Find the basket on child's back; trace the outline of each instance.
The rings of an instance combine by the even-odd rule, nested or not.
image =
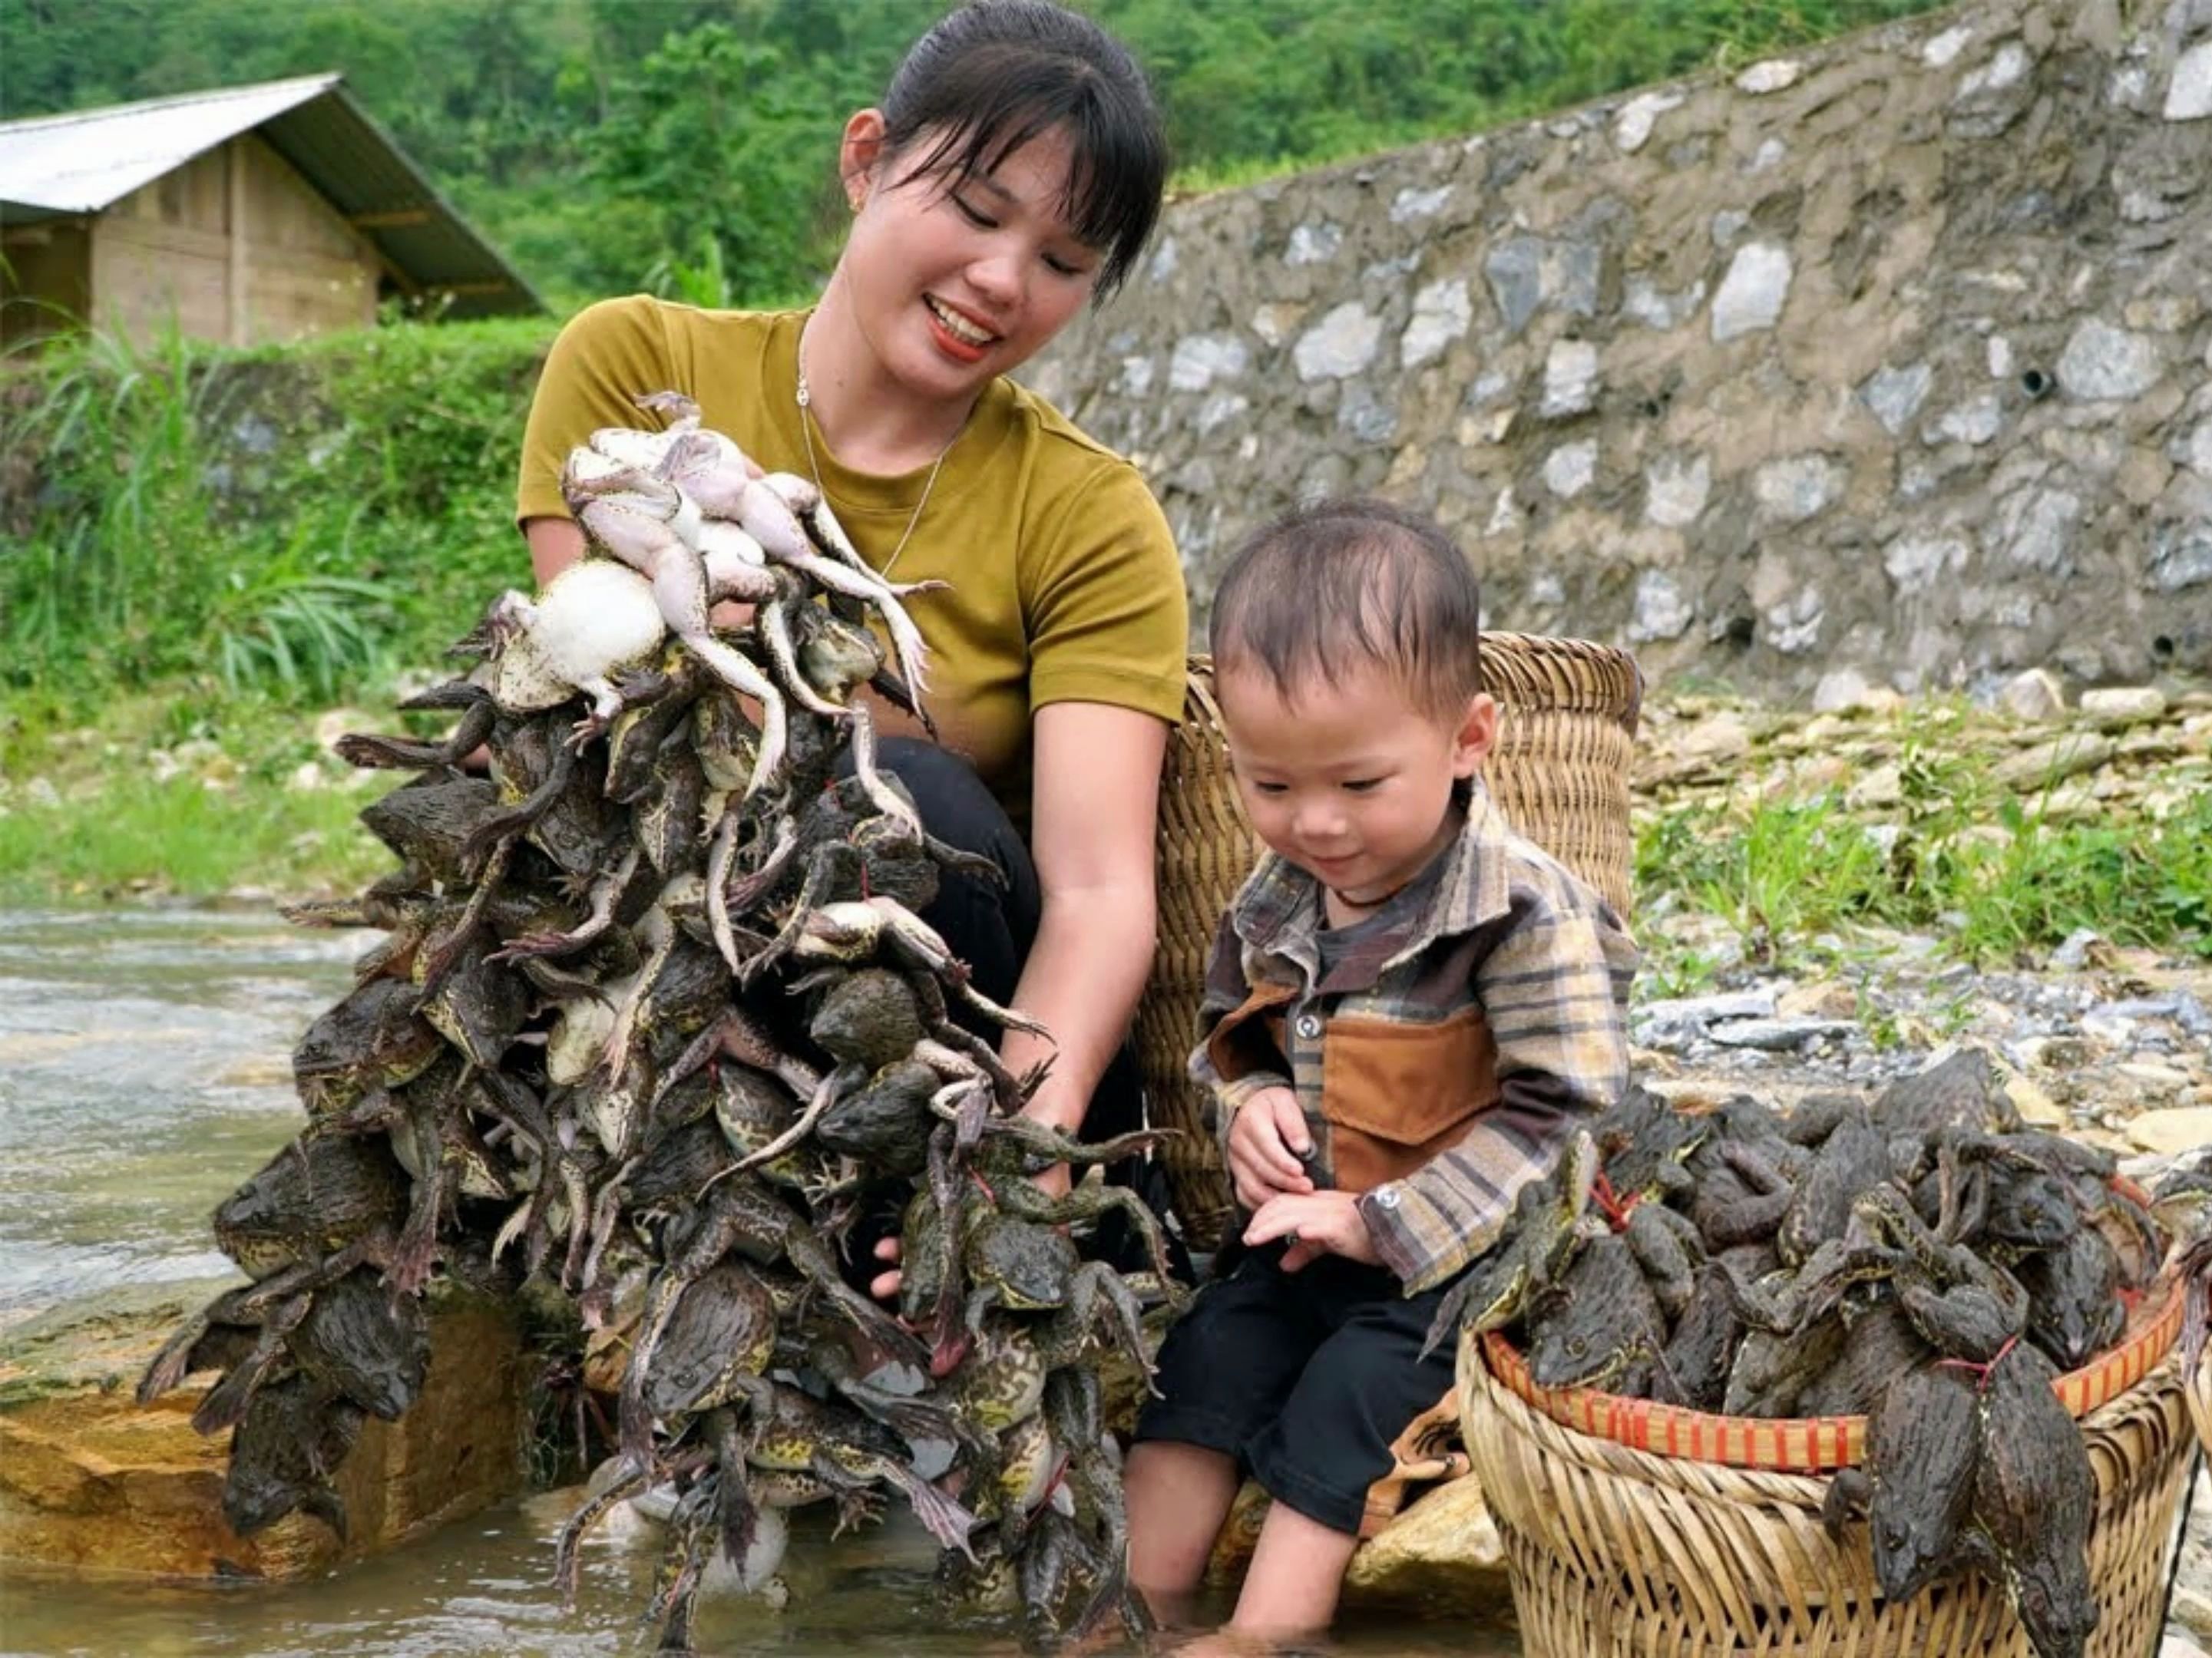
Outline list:
[[[1135,1024],[1139,1054],[1153,1124],[1181,1130],[1162,1149],[1178,1213],[1194,1248],[1212,1248],[1232,1204],[1213,1135],[1204,1127],[1202,1092],[1186,1076],[1208,957],[1221,914],[1255,861],[1255,841],[1235,793],[1207,658],[1192,659],[1183,722],[1171,733],[1158,820],[1158,951]],[[1481,638],[1486,688],[1501,708],[1498,741],[1482,774],[1492,795],[1516,830],[1550,853],[1627,914],[1632,856],[1627,779],[1642,691],[1634,660],[1620,650],[1585,641],[1486,631]]]

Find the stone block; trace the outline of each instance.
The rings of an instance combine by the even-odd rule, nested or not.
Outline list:
[[[1347,1604],[1417,1606],[1430,1610],[1501,1617],[1510,1604],[1510,1589],[1500,1540],[1476,1479],[1467,1475],[1431,1488],[1406,1509],[1380,1533],[1360,1545],[1346,1572],[1345,1599]],[[1270,1504],[1259,1485],[1248,1480],[1241,1489],[1212,1554],[1207,1576],[1216,1585],[1235,1584],[1247,1569]]]
[[[220,1284],[131,1288],[40,1315],[0,1337],[0,1558],[46,1567],[139,1573],[173,1578],[298,1578],[412,1539],[514,1495],[523,1485],[526,1370],[517,1322],[507,1306],[447,1284],[432,1293],[432,1360],[421,1394],[398,1424],[369,1419],[336,1481],[349,1521],[343,1544],[319,1521],[295,1514],[248,1539],[232,1532],[220,1509],[230,1436],[200,1436],[189,1424],[204,1386],[188,1386],[142,1407],[132,1394],[144,1364],[172,1329]]]

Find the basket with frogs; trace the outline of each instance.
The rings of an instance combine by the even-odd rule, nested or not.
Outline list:
[[[2192,1451],[2185,1379],[2202,1376],[2204,1204],[2180,1174],[2152,1195],[2120,1179],[2110,1152],[2022,1124],[1984,1054],[1966,1049],[1878,1095],[1814,1095],[1784,1116],[1748,1096],[1692,1106],[1637,1087],[1575,1144],[1553,1176],[1523,1189],[1501,1241],[1458,1284],[1431,1339],[1457,1337],[1460,1407],[1468,1448],[1501,1533],[1531,1656],[1845,1652],[1888,1658],[2118,1658],[2150,1650],[2162,1612],[2167,1552]]]

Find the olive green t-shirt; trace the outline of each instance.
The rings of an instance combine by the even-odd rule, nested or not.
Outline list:
[[[1019,825],[1029,821],[1031,714],[1053,701],[1090,701],[1135,709],[1174,722],[1182,709],[1188,619],[1182,572],[1164,517],[1136,471],[1028,391],[1000,378],[991,382],[951,449],[892,574],[900,582],[939,578],[951,586],[906,601],[930,649],[927,701],[942,742],[967,756]],[[805,313],[708,311],[641,295],[596,303],[571,319],[552,345],[530,413],[521,455],[517,517],[568,516],[558,481],[568,452],[600,426],[658,428],[661,419],[635,406],[634,395],[673,388],[697,401],[704,425],[728,434],[766,471],[810,474],[795,398],[798,341]],[[816,434],[815,451],[833,510],[865,561],[880,570],[914,517],[929,470],[884,478],[842,467]]]

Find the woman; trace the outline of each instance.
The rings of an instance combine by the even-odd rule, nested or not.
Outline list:
[[[928,700],[942,745],[888,744],[886,752],[935,834],[998,859],[1010,878],[1004,893],[953,878],[928,917],[973,966],[978,987],[1045,1023],[1057,1039],[1051,1072],[1029,1107],[1040,1121],[1094,1136],[1136,1123],[1135,1078],[1123,1039],[1154,950],[1154,811],[1167,730],[1181,712],[1188,615],[1181,569],[1164,517],[1133,469],[1006,377],[1124,279],[1157,219],[1167,162],[1158,114],[1128,52],[1087,19],[1042,0],[984,0],[947,15],[912,48],[882,100],[847,122],[840,173],[854,218],[846,246],[817,306],[803,313],[704,312],[641,296],[597,304],[570,321],[550,351],[526,434],[517,513],[542,582],[584,551],[557,485],[564,456],[596,426],[641,424],[634,394],[681,390],[764,468],[813,477],[867,562],[904,582],[939,577],[951,585],[911,604],[932,652]],[[1051,1051],[1036,1039],[1009,1032],[1001,1051],[1018,1072]]]

